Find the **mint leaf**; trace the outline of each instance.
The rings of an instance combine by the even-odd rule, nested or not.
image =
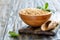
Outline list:
[[[52,11],[48,9],[48,5],[49,6],[47,2],[46,2],[44,6],[43,7],[37,6],[38,9],[40,9],[50,12]]]
[[[46,11],[50,12],[52,11],[48,9]]]
[[[45,3],[45,4],[44,8],[47,9],[48,9],[48,3]]]
[[[37,6],[38,9],[43,9],[39,6]]]
[[[18,37],[20,35],[12,31],[9,31],[10,36],[14,38]]]

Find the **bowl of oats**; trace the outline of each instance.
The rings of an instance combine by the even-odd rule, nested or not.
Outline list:
[[[19,10],[19,15],[24,22],[25,23],[30,26],[35,27],[39,27],[48,20],[49,20],[49,19],[51,16],[51,12],[50,12],[43,10],[35,8],[28,8],[24,9],[23,8],[20,12]]]

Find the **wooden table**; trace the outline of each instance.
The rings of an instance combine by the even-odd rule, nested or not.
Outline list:
[[[41,6],[42,7],[46,1],[47,2],[49,3],[49,9],[53,10],[53,14],[51,18],[51,19],[55,21],[60,22],[60,0],[0,0],[0,40],[58,40],[59,39],[60,40],[60,29],[58,29],[56,36],[52,37],[51,36],[49,37],[38,37],[33,35],[29,36],[25,35],[19,35],[21,36],[17,39],[16,39],[9,37],[9,31],[16,31],[14,32],[18,33],[18,29],[22,28],[23,27],[27,24],[23,23],[23,21],[19,18],[18,11],[25,8],[36,8],[37,6]]]

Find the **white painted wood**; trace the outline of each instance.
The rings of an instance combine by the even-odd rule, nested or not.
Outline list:
[[[60,39],[59,36],[60,38],[60,29],[59,29],[57,34],[56,37],[51,37],[47,38],[45,37],[41,38],[37,36],[32,35],[30,36],[29,36],[25,35],[27,36],[22,36],[22,35],[17,39],[14,39],[9,37],[9,31],[16,31],[14,32],[18,33],[18,29],[24,28],[23,27],[27,24],[23,23],[23,22],[19,16],[18,13],[19,10],[26,8],[36,8],[37,6],[41,6],[41,8],[44,4],[44,3],[48,2],[49,4],[49,9],[54,10],[55,15],[54,13],[51,18],[51,19],[55,21],[60,22],[60,13],[59,15],[60,11],[60,0],[0,0],[0,40],[18,40],[18,39],[21,40],[51,40],[49,39],[54,40]],[[7,23],[9,24],[6,24]]]
[[[9,1],[5,0],[7,1],[1,0],[0,1],[0,40],[3,40],[4,33],[7,25],[8,16],[9,8]]]

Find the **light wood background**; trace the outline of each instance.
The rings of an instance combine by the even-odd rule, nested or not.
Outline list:
[[[51,18],[51,19],[55,21],[60,22],[60,0],[0,0],[0,40],[58,40],[59,39],[60,40],[60,28],[59,28],[55,37],[46,37],[48,38],[44,37],[43,38],[32,35],[30,36],[24,35],[26,36],[22,35],[24,36],[20,35],[21,36],[17,39],[11,38],[9,37],[9,33],[7,32],[12,31],[16,31],[14,32],[18,33],[18,29],[22,28],[27,24],[23,23],[23,21],[19,18],[18,11],[25,8],[36,8],[37,6],[41,6],[41,8],[44,4],[44,3],[48,2],[49,4],[49,9],[53,10],[53,13],[51,14],[53,14]]]

